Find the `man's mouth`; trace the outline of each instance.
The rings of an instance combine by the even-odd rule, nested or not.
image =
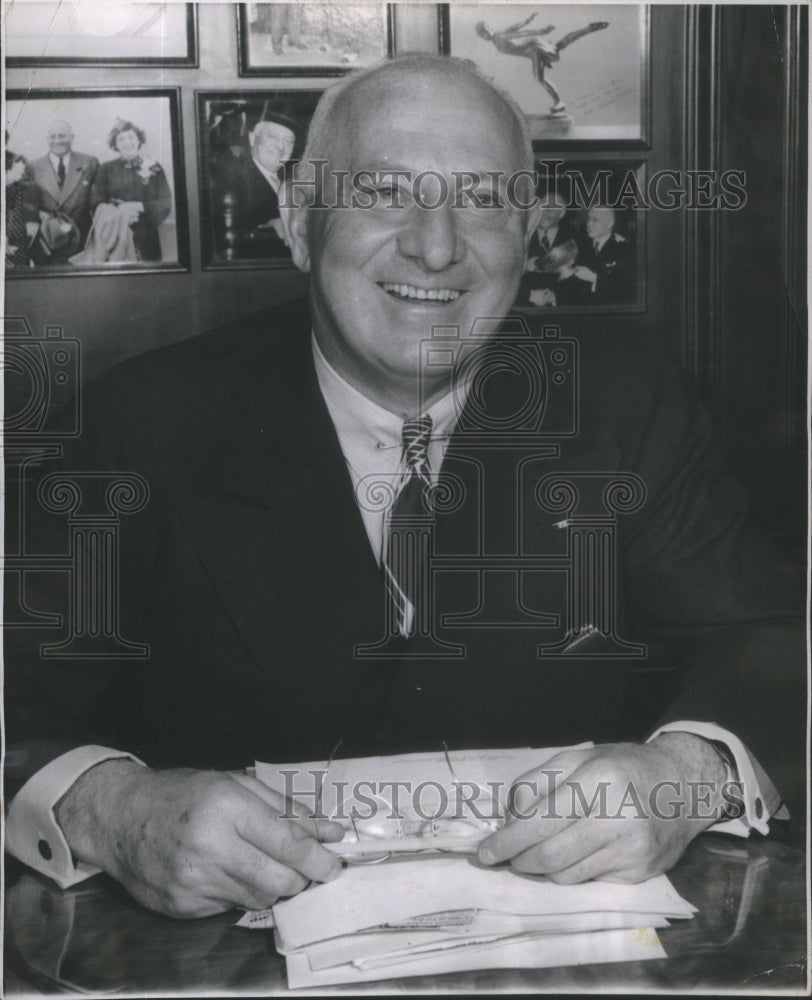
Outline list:
[[[405,284],[385,282],[379,285],[384,291],[396,298],[404,300],[425,301],[444,303],[455,301],[463,292],[458,289],[443,288],[437,289],[422,288]]]

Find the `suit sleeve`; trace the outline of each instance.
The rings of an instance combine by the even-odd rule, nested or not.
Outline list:
[[[679,652],[683,678],[682,691],[668,708],[660,724],[687,719],[715,724],[735,734],[761,764],[786,801],[797,802],[804,776],[805,708],[805,641],[800,580],[794,568],[781,559],[750,521],[747,499],[740,485],[723,475],[711,441],[710,419],[703,407],[692,400],[675,371],[663,370],[653,387],[649,420],[638,420],[632,463],[645,483],[647,496],[643,509],[625,525],[625,576],[631,611],[653,639],[664,641]]]
[[[26,480],[20,493],[24,516],[21,521],[18,512],[7,518],[7,531],[12,531],[12,522],[24,524],[24,545],[33,567],[14,579],[12,570],[7,574],[6,605],[9,611],[10,594],[18,593],[28,614],[51,615],[58,624],[39,627],[7,627],[5,637],[5,716],[7,752],[6,791],[13,796],[30,777],[55,758],[79,746],[104,743],[137,755],[137,747],[118,747],[105,730],[105,720],[94,708],[95,701],[114,683],[144,665],[113,658],[76,658],[48,655],[47,647],[63,642],[68,631],[70,573],[66,571],[71,542],[67,514],[47,513],[38,496],[38,484],[54,471],[64,475],[92,473],[82,484],[89,510],[105,510],[104,491],[110,480],[108,473],[140,471],[130,468],[119,443],[114,406],[108,405],[104,389],[86,389],[83,408],[84,430],[80,437],[65,444],[62,459],[26,468]],[[143,610],[149,585],[143,574],[154,547],[141,536],[141,515],[149,519],[149,504],[140,514],[122,520],[121,533],[130,532],[127,557],[119,560],[121,634],[138,639],[143,635]],[[8,482],[9,497],[16,507],[17,484]],[[55,559],[62,561],[62,569],[47,568]]]

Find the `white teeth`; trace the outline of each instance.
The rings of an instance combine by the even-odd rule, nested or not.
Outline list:
[[[387,292],[395,294],[403,298],[447,302],[456,300],[461,294],[459,290],[453,289],[426,289],[408,285],[395,283],[382,283],[381,287]]]

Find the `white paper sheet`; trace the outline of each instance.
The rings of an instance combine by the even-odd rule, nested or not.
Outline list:
[[[349,867],[336,880],[312,888],[273,908],[279,938],[288,952],[321,940],[440,911],[473,909],[523,915],[628,912],[678,918],[691,916],[696,909],[681,898],[665,875],[632,886],[593,881],[573,886],[561,886],[540,877],[520,876],[506,868],[494,869],[477,866],[466,858],[452,856],[417,860],[403,859],[376,866]]]
[[[310,988],[421,975],[438,975],[443,973],[502,968],[548,968],[558,966],[654,959],[666,957],[655,931],[650,926],[632,930],[614,930],[552,936],[528,940],[499,941],[493,944],[432,955],[383,968],[361,969],[349,964],[313,972],[305,952],[287,956],[288,984],[290,988]]]

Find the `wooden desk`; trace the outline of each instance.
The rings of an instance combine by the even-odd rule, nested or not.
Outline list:
[[[806,886],[805,859],[801,851],[771,840],[742,841],[720,835],[704,835],[694,842],[670,876],[678,891],[700,909],[693,921],[677,921],[659,934],[669,958],[642,962],[549,969],[467,973],[443,977],[387,981],[360,988],[364,992],[425,993],[429,992],[716,991],[726,988],[742,992],[801,992],[807,987]],[[271,933],[234,928],[235,912],[186,923],[144,911],[110,880],[102,875],[63,893],[36,874],[17,866],[6,885],[6,995],[48,992],[109,994],[120,990],[137,995],[182,996],[207,991],[214,995],[279,993],[287,990],[284,960],[275,953]],[[358,993],[360,987],[346,987],[335,992]]]

